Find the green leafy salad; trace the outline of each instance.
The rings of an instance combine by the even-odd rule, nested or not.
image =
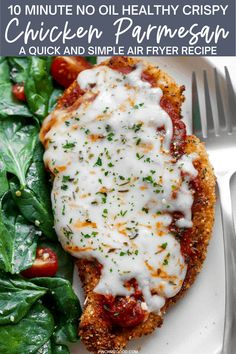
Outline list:
[[[57,69],[60,62],[55,63],[56,67],[52,68],[54,58],[47,57],[0,57],[0,353],[9,354],[64,354],[69,353],[68,343],[79,340],[77,332],[81,309],[79,302],[72,288],[73,260],[62,248],[57,240],[53,225],[53,214],[50,197],[51,183],[50,177],[44,168],[43,157],[44,152],[38,137],[42,121],[54,107],[58,98],[70,83],[66,81],[66,72],[61,80],[50,74]],[[88,67],[95,63],[95,57],[80,60],[88,60]],[[75,57],[75,68],[79,63],[79,57]],[[76,69],[72,68],[76,76]]]

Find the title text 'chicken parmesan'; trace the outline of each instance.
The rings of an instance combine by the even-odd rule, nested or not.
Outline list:
[[[130,338],[149,333],[162,322],[162,316],[171,302],[175,301],[186,288],[190,286],[204,259],[213,221],[214,191],[214,176],[203,147],[197,138],[187,136],[180,114],[183,87],[178,87],[165,73],[140,61],[129,58],[113,58],[107,62],[80,73],[76,81],[65,93],[54,112],[45,120],[41,132],[41,139],[46,149],[44,163],[54,176],[52,195],[56,231],[62,246],[76,258],[87,298],[80,326],[80,335],[90,351],[113,349],[121,350]]]

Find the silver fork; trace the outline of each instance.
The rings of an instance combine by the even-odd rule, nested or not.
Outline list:
[[[224,109],[222,94],[222,88],[220,84],[220,77],[216,69],[214,71],[215,91],[218,114],[214,115],[212,108],[207,72],[203,71],[204,83],[204,90],[206,113],[206,120],[200,113],[196,74],[193,72],[192,81],[192,104],[193,126],[193,131],[201,140],[205,142],[211,163],[214,167],[218,185],[221,208],[224,242],[225,268],[225,311],[224,330],[222,350],[222,354],[236,354],[236,238],[233,219],[230,189],[230,180],[236,169],[236,101],[235,94],[227,67],[225,67],[225,78],[227,86],[228,110]]]

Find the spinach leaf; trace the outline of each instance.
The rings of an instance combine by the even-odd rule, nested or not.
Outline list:
[[[35,352],[47,342],[51,336],[53,332],[54,328],[54,321],[52,316],[50,312],[40,303],[36,303],[29,311],[25,317],[21,321],[16,324],[12,325],[6,325],[0,326],[0,353],[9,354],[30,354]]]
[[[32,162],[28,169],[25,180],[26,186],[21,192],[19,196],[17,196],[17,192],[20,187],[18,182],[15,178],[10,181],[10,186],[14,200],[24,217],[29,221],[33,223],[37,220],[39,229],[50,239],[56,240],[57,239],[54,228],[54,223],[51,204],[50,195],[50,186],[47,175],[45,171],[43,160],[43,149],[40,143],[37,141],[34,153],[32,158]]]
[[[64,91],[60,88],[54,88],[54,89],[49,99],[49,103],[48,110],[50,112],[54,109],[57,103],[57,101],[59,97],[63,92]]]
[[[40,247],[48,247],[50,248],[57,254],[58,258],[58,270],[56,274],[56,277],[61,278],[68,280],[72,283],[73,278],[73,274],[74,264],[73,260],[69,253],[65,252],[64,250],[58,242],[57,243],[53,242],[45,241],[40,241],[38,245]]]
[[[70,354],[70,352],[67,346],[65,345],[57,345],[53,343],[52,346],[52,354]]]
[[[81,308],[78,299],[73,290],[72,286],[70,282],[64,279],[60,278],[34,278],[32,281],[37,285],[48,288],[49,292],[43,297],[44,304],[50,308],[54,316],[56,325],[53,336],[54,340],[56,344],[65,344],[69,341],[70,342],[76,342],[78,339],[77,331],[78,325],[78,321],[81,314]]]
[[[69,342],[77,342],[79,338],[78,333],[78,320],[80,319],[74,319],[73,321],[69,320],[68,321],[65,317],[60,319],[59,319],[54,332],[53,336],[55,343],[59,344],[64,345]]]
[[[97,62],[97,57],[95,56],[86,56],[86,60],[90,62],[91,64],[95,65]]]
[[[29,268],[32,264],[35,258],[37,244],[37,240],[40,234],[33,225],[27,223],[25,219],[21,216],[16,208],[10,193],[6,193],[1,200],[0,217],[0,269],[12,273],[18,273],[23,270]]]
[[[7,118],[5,117],[12,116],[32,117],[32,113],[29,110],[26,104],[18,100],[13,96],[12,91],[12,84],[7,82],[5,83],[1,83],[0,86],[0,98],[1,96],[0,103],[0,117]]]
[[[49,56],[45,56],[47,57],[40,57],[43,58],[46,62],[46,67],[49,74],[50,72],[51,66],[53,59],[53,57]]]
[[[6,171],[12,173],[17,176],[20,182],[21,186],[25,186],[26,183],[25,176],[31,161],[38,134],[36,127],[32,125],[24,125],[23,122],[15,118],[8,118],[0,121],[0,158],[5,164]]]
[[[19,197],[15,196],[20,187],[15,178],[10,181],[10,188],[15,202],[19,208],[24,217],[29,221],[35,224],[49,239],[56,240],[57,237],[53,228],[53,218],[51,214],[51,210],[46,208],[44,203],[42,199],[37,196],[32,190],[26,187],[19,193],[21,193]]]
[[[27,57],[8,57],[7,59],[11,69],[10,70],[10,78],[16,83],[23,83],[26,81],[28,74],[29,62],[29,58]]]
[[[26,79],[25,86],[25,92],[27,100],[28,105],[31,112],[35,115],[42,121],[48,113],[49,107],[49,100],[53,91],[52,79],[49,72],[49,62],[47,62],[47,59],[36,57],[29,57],[30,62],[27,80]]]
[[[1,211],[0,214],[0,269],[10,273],[11,269],[11,261],[13,252],[12,249],[12,241],[11,236],[12,236],[9,232],[7,228],[4,224],[2,213]]]
[[[7,324],[11,324],[19,322],[27,313],[32,305],[41,297],[45,294],[47,290],[34,284],[19,277],[13,276],[9,277],[9,275],[5,273],[0,273],[0,325]]]
[[[8,182],[6,169],[4,164],[3,161],[0,160],[0,198],[1,198],[3,194],[7,191],[8,191],[9,187],[9,183]]]
[[[51,340],[48,341],[40,348],[38,350],[35,354],[52,354],[52,351]]]
[[[7,61],[4,57],[0,57],[0,84],[4,83],[8,83],[10,82],[9,75],[9,67]]]
[[[77,297],[75,294],[71,284],[68,280],[60,278],[54,277],[41,277],[32,279],[33,282],[38,285],[49,289],[50,298],[52,299],[54,304],[54,308],[71,319],[78,318],[81,314],[81,308]]]
[[[51,340],[47,342],[34,354],[70,354],[70,352],[67,346],[63,345],[58,345],[56,344]]]

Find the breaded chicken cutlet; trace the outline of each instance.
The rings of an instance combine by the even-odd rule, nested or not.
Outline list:
[[[86,299],[79,327],[79,335],[89,351],[95,353],[108,350],[122,351],[129,340],[149,334],[156,328],[162,325],[164,315],[168,308],[178,300],[193,283],[205,259],[214,221],[215,189],[215,177],[204,146],[196,136],[188,136],[181,115],[184,86],[179,86],[164,72],[158,68],[137,59],[126,57],[114,57],[89,70],[82,72],[60,99],[55,110],[43,123],[40,138],[45,148],[45,164],[54,176],[52,199],[55,216],[55,228],[62,246],[74,256],[83,285]]]

